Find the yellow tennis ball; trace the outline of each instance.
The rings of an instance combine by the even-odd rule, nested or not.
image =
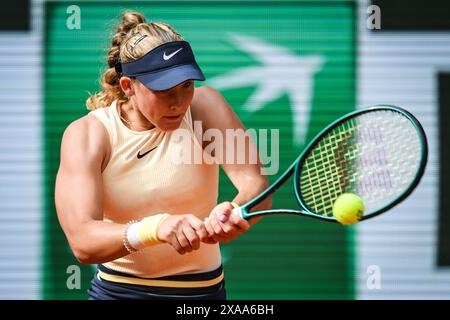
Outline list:
[[[364,202],[360,197],[355,194],[351,193],[344,193],[338,197],[334,203],[333,208],[333,214],[337,221],[345,225],[350,225],[356,223],[361,220],[364,212]]]

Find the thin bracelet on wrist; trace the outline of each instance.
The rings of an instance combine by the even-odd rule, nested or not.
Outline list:
[[[139,222],[136,220],[132,220],[127,223],[127,227],[124,232],[123,239],[123,244],[127,251],[131,254],[138,251],[139,250],[134,249],[131,245],[128,240],[128,230],[130,226],[134,223]]]

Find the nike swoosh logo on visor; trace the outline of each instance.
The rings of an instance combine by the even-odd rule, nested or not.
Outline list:
[[[176,51],[168,55],[166,55],[166,52],[164,52],[163,57],[164,60],[168,60],[172,58],[175,55],[181,50],[184,48],[181,48]]]

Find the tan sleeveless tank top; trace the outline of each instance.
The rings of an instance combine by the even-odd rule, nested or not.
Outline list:
[[[180,214],[193,214],[203,220],[217,203],[219,170],[217,164],[180,164],[173,160],[173,150],[174,144],[171,138],[175,131],[167,132],[155,128],[145,131],[134,131],[125,126],[119,115],[118,105],[116,101],[108,107],[91,111],[104,125],[109,135],[112,150],[109,162],[102,174],[104,193],[103,214],[104,220],[119,223],[126,223],[135,219],[139,220],[145,217],[159,213]],[[164,243],[149,247],[137,252],[104,264],[108,268],[116,271],[128,273],[139,277],[154,278],[172,275],[210,271],[220,266],[221,262],[219,244],[201,244],[200,249],[183,255],[178,254],[169,244]],[[190,135],[190,143],[186,139],[179,143],[190,144],[183,147],[203,151],[193,129],[191,113],[189,107],[179,127]]]

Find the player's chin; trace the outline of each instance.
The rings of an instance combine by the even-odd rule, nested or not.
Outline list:
[[[174,121],[173,119],[167,119],[163,118],[159,126],[160,129],[164,131],[173,131],[179,128],[180,128],[182,117],[181,118]]]

